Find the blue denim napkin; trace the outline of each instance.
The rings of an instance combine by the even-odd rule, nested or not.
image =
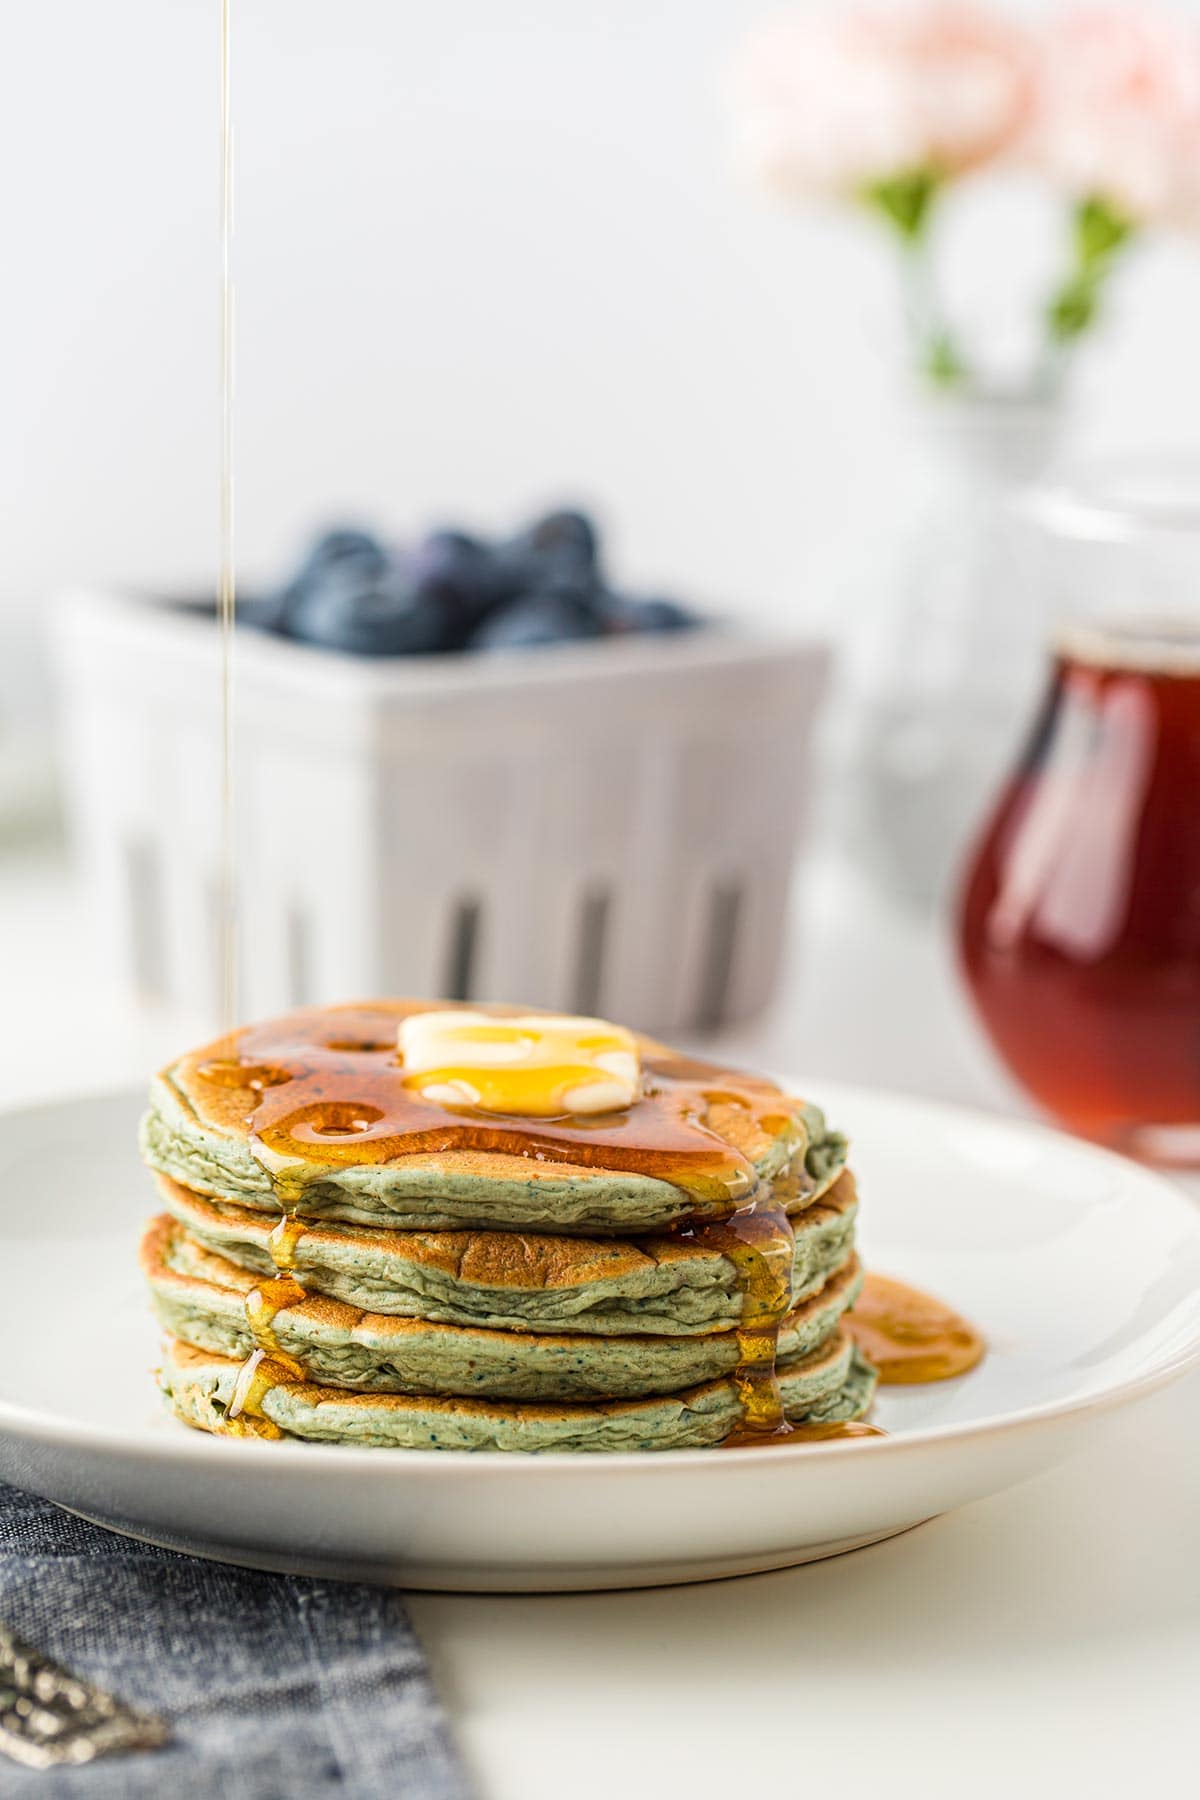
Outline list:
[[[0,1756],[0,1795],[6,1800],[162,1800],[164,1796],[219,1796],[221,1800],[311,1800],[335,1794],[347,1800],[463,1800],[470,1793],[401,1595],[386,1590],[239,1570],[139,1544],[86,1523],[26,1493],[0,1483],[0,1617],[17,1637],[134,1706],[166,1717],[173,1737],[162,1749],[106,1756],[83,1766],[28,1771]]]

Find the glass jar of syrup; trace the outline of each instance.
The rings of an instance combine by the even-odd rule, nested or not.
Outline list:
[[[1045,546],[1047,586],[1055,621],[1048,685],[1029,740],[977,843],[962,887],[958,946],[967,986],[995,1048],[1030,1095],[1072,1130],[1132,1153],[1176,1165],[1200,1165],[1200,459],[1101,466],[1038,497],[1034,508]]]

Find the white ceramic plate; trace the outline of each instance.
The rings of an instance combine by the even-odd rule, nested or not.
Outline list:
[[[136,1266],[136,1240],[153,1195],[133,1148],[139,1096],[93,1098],[0,1117],[0,1474],[118,1530],[216,1558],[267,1568],[340,1574],[424,1588],[546,1590],[670,1583],[782,1567],[862,1545],[1019,1481],[1068,1455],[1111,1412],[1179,1374],[1200,1355],[1200,1216],[1178,1189],[1139,1167],[1041,1128],[864,1090],[799,1081],[851,1135],[863,1199],[861,1240],[871,1266],[927,1286],[983,1327],[992,1348],[981,1368],[953,1383],[882,1391],[876,1414],[890,1438],[751,1450],[570,1457],[389,1451],[213,1439],[187,1430],[160,1411],[151,1374],[157,1346]]]

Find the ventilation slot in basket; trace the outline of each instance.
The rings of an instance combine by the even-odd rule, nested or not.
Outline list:
[[[611,908],[611,894],[607,889],[594,887],[584,892],[580,911],[574,975],[572,1004],[575,1012],[587,1016],[598,1015],[601,1006],[606,944]]]
[[[481,903],[477,898],[463,897],[456,903],[451,918],[443,991],[448,999],[462,1001],[472,998],[482,913]]]
[[[135,839],[124,845],[124,870],[128,902],[126,910],[130,932],[130,957],[136,991],[143,1001],[160,1002],[166,995],[164,924],[164,902],[161,861],[154,845],[146,839]]]
[[[311,925],[308,917],[295,905],[286,910],[284,932],[286,967],[286,978],[290,1005],[296,1008],[313,1001]]]
[[[717,882],[710,891],[708,920],[699,983],[699,1002],[695,1022],[699,1030],[715,1029],[724,1021],[729,998],[743,896],[741,886],[732,882]]]

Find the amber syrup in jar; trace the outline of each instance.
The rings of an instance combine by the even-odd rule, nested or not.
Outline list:
[[[1132,626],[1070,632],[1061,638],[1041,714],[1018,768],[990,818],[969,869],[960,911],[960,951],[966,982],[994,1045],[1022,1086],[1060,1121],[1081,1134],[1159,1161],[1200,1163],[1200,627]]]

